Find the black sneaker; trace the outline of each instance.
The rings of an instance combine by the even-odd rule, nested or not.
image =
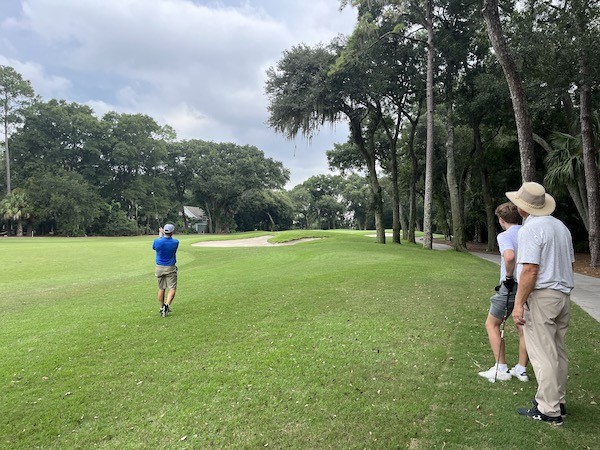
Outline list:
[[[165,316],[166,318],[167,314],[171,312],[171,310],[168,304],[165,303],[164,308],[165,306]]]
[[[161,306],[160,313],[161,317],[166,317],[167,313],[165,306],[163,306],[162,308]]]
[[[567,415],[566,409],[566,405],[563,403],[560,404],[560,409],[561,417],[564,419]],[[537,409],[538,403],[534,398],[532,401],[532,406]]]
[[[555,417],[547,416],[539,411],[536,406],[535,406],[530,409],[522,408],[516,411],[521,415],[527,416],[535,420],[539,420],[550,424],[554,426],[559,426],[563,425],[563,420],[561,416]]]

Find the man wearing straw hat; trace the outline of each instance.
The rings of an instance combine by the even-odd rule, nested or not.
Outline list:
[[[565,338],[570,318],[570,294],[574,286],[573,266],[574,256],[571,233],[561,221],[550,215],[556,207],[555,199],[545,192],[544,187],[534,182],[525,182],[518,191],[505,193],[510,201],[515,204],[524,220],[518,236],[517,274],[518,286],[513,313],[513,319],[517,325],[523,325],[525,340],[530,359],[538,384],[538,388],[531,407],[519,409],[517,413],[554,425],[562,425],[566,410],[565,403],[568,362],[565,344]]]

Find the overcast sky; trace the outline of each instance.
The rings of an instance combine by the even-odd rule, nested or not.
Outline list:
[[[265,72],[282,57],[282,52],[302,43],[309,45],[328,43],[339,34],[350,34],[356,21],[356,12],[350,8],[339,11],[339,0],[2,0],[0,11],[0,65],[11,66],[32,83],[34,90],[46,100],[53,98],[87,104],[100,116],[112,110],[122,113],[144,113],[154,118],[159,124],[173,126],[180,140],[194,138],[211,141],[255,145],[269,157],[282,162],[291,172],[290,188],[313,175],[327,172],[326,150],[333,148],[333,143],[346,141],[348,133],[347,124],[341,123],[332,130],[328,125],[309,143],[301,137],[289,142],[266,125],[268,100],[264,92]]]

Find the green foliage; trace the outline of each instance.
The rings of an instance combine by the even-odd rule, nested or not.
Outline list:
[[[33,89],[29,81],[23,79],[21,75],[13,68],[8,66],[0,65],[0,113],[2,117],[2,133],[8,130],[14,129],[15,126],[22,121],[22,110],[33,101],[35,94]]]
[[[106,207],[102,214],[97,220],[98,226],[99,226],[97,230],[93,230],[95,234],[106,236],[131,236],[141,234],[136,221],[127,217],[127,215],[121,208],[120,204],[114,201]]]
[[[198,141],[197,143],[202,148],[192,189],[196,201],[206,209],[213,221],[214,232],[228,232],[234,223],[233,216],[238,210],[243,197],[256,191],[275,189],[281,189],[289,178],[289,172],[281,163],[270,158],[266,158],[263,152],[253,146],[241,146],[231,143],[214,143]]]
[[[598,448],[600,439],[597,427],[600,364],[598,323],[574,304],[568,339],[570,366],[568,397],[569,418],[560,430],[517,416],[515,408],[528,405],[535,392],[535,382],[488,383],[476,373],[492,364],[484,323],[498,267],[472,255],[424,250],[417,245],[381,246],[359,232],[297,232],[276,234],[277,240],[324,236],[316,241],[286,247],[222,249],[191,246],[202,237],[180,236],[179,262],[180,280],[172,315],[164,320],[158,314],[153,266],[152,237],[0,240],[0,254],[13,263],[4,267],[0,285],[6,294],[0,300],[0,329],[11,341],[0,348],[0,385],[3,395],[0,405],[0,445],[6,449],[155,448],[387,448],[527,448],[531,447]],[[508,358],[516,354],[518,338],[512,326],[505,327]]]
[[[326,151],[329,168],[340,170],[343,174],[350,171],[357,170],[363,170],[365,166],[364,158],[361,154],[357,146],[351,142],[345,142],[347,143],[334,144],[334,149]]]
[[[265,90],[270,100],[268,109],[270,113],[269,125],[291,139],[300,133],[309,138],[326,122],[335,122],[341,114],[341,104],[344,100],[337,96],[328,72],[336,57],[334,49],[321,46],[312,48],[305,45],[299,45],[285,52],[283,57],[275,67],[271,67],[267,72],[268,79],[266,83]]]
[[[347,210],[352,213],[353,225],[359,229],[367,229],[368,226],[373,226],[372,221],[372,206],[370,202],[369,189],[365,179],[359,175],[353,174],[346,178],[346,182],[342,192],[342,196],[346,202]]]
[[[252,191],[247,194],[242,196],[240,200],[239,210],[234,219],[240,231],[265,230],[273,231],[287,229],[291,228],[293,220],[293,207],[292,202],[288,194],[282,191],[268,190],[261,191]]]
[[[282,188],[289,178],[289,172],[281,163],[265,157],[256,147],[214,143],[196,140],[177,142],[172,127],[159,125],[148,115],[109,112],[99,120],[88,106],[53,99],[47,102],[39,101],[27,108],[12,111],[24,120],[23,127],[11,136],[11,144],[14,148],[12,159],[15,184],[26,189],[32,200],[32,215],[37,232],[76,235],[91,233],[111,235],[137,234],[141,230],[151,233],[166,220],[177,222],[184,206],[198,202],[214,217],[213,230],[233,230],[237,226],[233,219],[244,197]],[[281,215],[278,227],[286,227],[282,200],[273,198],[271,216]],[[9,71],[2,66],[2,76]],[[16,118],[6,115],[7,120]]]
[[[80,236],[87,233],[96,218],[100,216],[102,201],[96,190],[79,174],[62,170],[55,173],[43,173],[28,180],[27,191],[30,197],[32,207],[36,212],[36,217],[42,221],[49,222],[57,234],[69,236]]]
[[[343,198],[343,194],[346,183],[343,177],[331,175],[320,175],[311,177],[300,185],[296,186],[290,193],[290,197],[294,206],[297,225],[301,228],[311,229],[312,228],[327,229],[344,228],[346,225],[346,217],[343,215],[348,211],[347,206]]]
[[[109,170],[101,152],[102,131],[99,122],[90,107],[76,103],[68,103],[63,100],[51,100],[47,102],[37,102],[24,112],[24,127],[12,137],[14,177],[15,184],[24,185],[26,179],[33,174],[60,168],[78,173],[96,185],[101,186]]]
[[[26,192],[19,189],[14,189],[11,193],[4,197],[0,203],[0,214],[6,221],[13,222],[17,225],[16,234],[18,236],[23,236],[23,221],[30,221],[32,214],[32,209]]]
[[[163,218],[169,213],[168,208],[171,198],[166,194],[171,184],[156,180],[162,172],[163,165],[167,157],[166,144],[165,140],[171,138],[172,129],[159,126],[154,119],[146,115],[140,114],[119,114],[112,112],[106,114],[102,119],[102,124],[106,137],[103,143],[103,155],[110,168],[111,177],[107,180],[103,189],[104,198],[118,201],[127,212],[129,217],[135,219],[139,226],[146,224],[151,220],[157,221],[157,199],[161,200],[161,210]]]

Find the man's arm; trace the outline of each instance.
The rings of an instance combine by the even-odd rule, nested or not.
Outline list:
[[[515,303],[512,315],[516,324],[522,325],[526,322],[523,319],[523,309],[525,303],[535,288],[538,275],[539,266],[536,264],[524,263],[522,269],[519,280],[518,290],[516,294]]]
[[[513,249],[506,249],[502,254],[506,271],[506,276],[508,277],[512,277],[514,273],[515,263],[515,254]]]

